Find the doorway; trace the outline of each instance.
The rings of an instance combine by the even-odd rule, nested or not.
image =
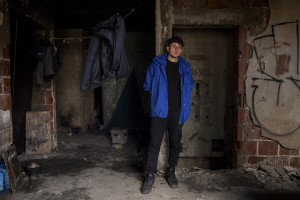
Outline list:
[[[184,50],[181,56],[191,63],[191,68],[194,81],[194,86],[191,96],[191,113],[190,117],[183,127],[182,150],[180,156],[178,165],[184,167],[190,167],[195,166],[203,168],[215,169],[226,168],[229,160],[231,163],[231,140],[233,132],[233,116],[231,111],[234,104],[233,75],[233,31],[228,29],[174,28],[174,35],[182,37],[185,43]]]
[[[34,69],[36,62],[33,57],[30,53],[30,49],[33,45],[35,40],[35,25],[25,17],[19,13],[15,10],[11,9],[10,11],[11,33],[12,43],[11,50],[11,83],[12,105],[13,138],[13,142],[16,147],[17,153],[20,154],[25,151],[26,121],[26,112],[31,111],[32,97],[32,91],[34,75]]]

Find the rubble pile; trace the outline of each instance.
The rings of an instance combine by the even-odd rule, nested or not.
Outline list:
[[[264,184],[266,188],[272,189],[276,189],[291,190],[299,189],[300,183],[300,169],[291,167],[290,166],[278,167],[270,166],[266,164],[259,164],[257,165],[246,165],[241,168],[241,170],[245,171],[245,173],[256,178],[260,183]]]
[[[197,167],[187,168],[180,168],[176,169],[176,174],[180,180],[180,182],[188,184],[193,183],[194,187],[190,190],[197,192],[208,191],[216,190],[214,191],[227,191],[237,187],[248,187],[260,189],[264,188],[265,189],[273,191],[296,191],[300,190],[300,170],[289,166],[281,167],[276,167],[270,166],[266,164],[259,164],[257,165],[245,165],[240,167],[236,169],[228,169],[216,170],[202,169]]]

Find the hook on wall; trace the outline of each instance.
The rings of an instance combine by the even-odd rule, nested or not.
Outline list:
[[[127,18],[130,14],[134,12],[135,8],[134,7],[130,13],[129,13],[124,17],[123,18],[124,21],[126,17]]]

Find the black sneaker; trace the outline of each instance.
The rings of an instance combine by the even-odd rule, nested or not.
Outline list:
[[[169,187],[174,188],[178,188],[178,181],[175,174],[175,168],[168,168],[166,171],[166,179],[169,186]]]
[[[151,174],[146,174],[145,177],[145,179],[142,186],[141,193],[143,194],[147,194],[151,192],[152,191],[152,187],[154,183],[155,177],[155,175],[150,173]]]

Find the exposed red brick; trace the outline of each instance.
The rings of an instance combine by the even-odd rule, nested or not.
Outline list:
[[[51,135],[53,135],[54,128],[54,124],[52,120],[50,122],[50,127]]]
[[[239,76],[241,75],[237,76],[234,78],[234,85],[235,91],[244,92],[245,90],[245,82],[244,84],[245,80],[245,77],[243,76]]]
[[[0,132],[0,147],[6,145],[12,144],[13,140],[13,133],[12,128],[7,128],[5,129],[1,129]]]
[[[221,0],[207,0],[207,8],[221,8]]]
[[[11,94],[11,79],[9,78],[3,78],[3,87],[4,85],[3,89],[3,93],[6,94]]]
[[[185,0],[173,0],[172,2],[173,8],[183,8],[183,1]]]
[[[237,137],[236,139],[239,141],[264,141],[268,140],[268,139],[261,136],[260,133],[261,129],[260,128],[255,126],[256,125],[236,125],[236,129]]]
[[[53,85],[53,79],[48,77],[47,78],[46,76],[45,81],[46,86],[43,88],[50,89],[51,89]]]
[[[300,168],[300,158],[298,157],[293,157],[295,158],[291,158],[290,161],[290,166],[297,168]]]
[[[261,129],[258,127],[254,125],[250,126],[252,127],[249,127],[249,129],[246,135],[248,141],[249,140],[269,140],[266,138],[261,136]]]
[[[207,0],[184,0],[184,4],[183,7],[186,8],[190,8],[194,9],[205,8],[205,1]]]
[[[0,110],[5,110],[3,111],[7,110],[11,110],[11,95],[0,95]]]
[[[46,104],[53,104],[53,96],[52,98],[53,95],[51,90],[47,90],[46,93]]]
[[[10,58],[9,51],[9,45],[8,45],[4,47],[3,48],[3,58],[5,58],[9,59]]]
[[[281,167],[289,165],[289,157],[287,156],[282,156],[278,157],[269,157],[268,160],[268,164],[272,166],[281,166]]]
[[[245,75],[247,71],[247,67],[248,65],[247,61],[243,60],[235,60],[234,63],[234,73],[240,75]]]
[[[244,141],[242,144],[242,149],[241,153],[244,155],[256,155],[257,153],[257,142],[255,141]]]
[[[250,120],[249,111],[248,109],[240,108],[241,109],[236,109],[235,112],[235,123],[239,125],[248,124],[250,123],[248,122],[252,122]]]
[[[248,163],[251,164],[256,164],[261,162],[267,159],[267,157],[253,156],[249,156],[248,159]]]
[[[239,58],[244,59],[250,59],[252,56],[252,52],[253,50],[252,45],[251,45],[247,43],[243,43],[245,44],[240,44],[239,46],[239,50],[241,54],[241,57]]]
[[[0,60],[0,75],[5,76],[10,76],[10,61],[8,61]]]
[[[245,101],[246,97],[245,92],[238,92],[235,94],[236,98],[236,106],[240,108],[244,108],[245,106]]]
[[[221,0],[220,7],[221,8],[227,8],[228,6],[228,0]]]
[[[254,0],[250,1],[251,3],[251,5],[249,6],[256,8],[268,8],[269,7],[268,0]]]
[[[248,0],[231,0],[231,7],[234,8],[246,8],[250,5],[248,5]]]
[[[54,109],[53,105],[47,105],[46,107],[48,112],[49,110],[50,112],[51,121],[53,118],[53,110],[54,112],[53,107]]]
[[[253,125],[250,127],[250,131],[253,133],[259,133],[260,135],[261,131],[261,128],[255,125]]]
[[[260,141],[259,144],[258,154],[261,155],[278,155],[278,143],[274,141]]]
[[[248,141],[254,141],[252,140],[257,141],[266,141],[270,140],[266,138],[261,136],[260,133],[261,132],[251,132],[249,129],[246,133],[245,131],[245,137],[244,135],[245,139],[243,140]]]
[[[244,140],[244,136],[245,128],[246,127],[237,125],[236,128],[236,137],[237,135],[236,140],[239,141],[243,141]]]
[[[228,3],[227,0],[207,0],[207,8],[215,8],[213,9],[218,8],[226,8],[228,7]]]
[[[2,76],[0,76],[0,94],[3,94],[4,88],[4,84]]]
[[[279,153],[279,155],[299,155],[299,148],[293,149],[288,149],[284,147],[280,146]]]
[[[247,42],[247,35],[248,29],[246,28],[239,28],[238,31],[238,40],[239,44],[243,44]]]

